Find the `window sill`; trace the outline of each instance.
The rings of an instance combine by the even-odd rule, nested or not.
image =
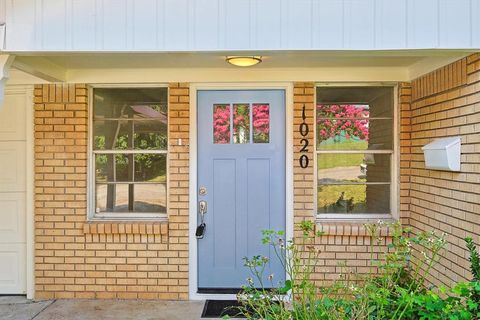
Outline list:
[[[141,221],[143,222],[135,221],[89,221],[84,224],[83,229],[84,234],[129,234],[152,235],[168,235],[168,221],[164,220],[165,221]]]
[[[316,231],[323,232],[323,235],[328,236],[370,236],[364,224],[373,223],[377,223],[379,219],[357,218],[352,217],[348,219],[344,218],[331,218],[317,217],[315,222],[316,226]],[[391,236],[391,230],[386,226],[382,226],[379,231],[380,236]],[[387,223],[397,221],[390,216],[388,219],[380,219]]]

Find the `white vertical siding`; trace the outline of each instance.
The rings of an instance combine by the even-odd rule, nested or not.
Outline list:
[[[344,46],[349,47],[354,47],[360,49],[375,48],[375,4],[374,0],[345,0],[344,17]]]
[[[219,45],[219,21],[221,16],[219,9],[219,0],[197,0],[193,2],[193,15],[190,19],[193,23],[193,47],[197,49],[204,50],[212,49],[213,50],[218,49]]]
[[[325,0],[317,2],[315,9],[315,13],[314,20],[315,20],[314,31],[315,35],[313,41],[313,46],[324,49],[329,48],[342,48],[344,45],[344,2],[335,0]],[[333,28],[331,27],[336,25],[337,27]]]
[[[427,48],[436,48],[439,44],[439,0],[408,0],[408,20],[407,24],[408,40],[407,47],[412,48],[418,48],[422,47]]]
[[[66,48],[66,40],[67,36],[66,32],[67,12],[66,13],[67,5],[66,7],[67,1],[49,0],[41,0],[41,11],[36,13],[38,18],[42,23],[40,36],[42,48],[46,50],[61,50],[62,48]]]
[[[303,49],[312,47],[313,12],[313,0],[297,0],[295,1],[288,1],[287,6],[288,20],[286,21],[287,33],[287,47]]]
[[[377,47],[396,48],[405,48],[407,45],[407,0],[397,0],[393,1],[389,0],[376,0],[375,5],[375,43]]]
[[[189,36],[189,0],[164,0],[164,10],[163,14],[164,18],[164,24],[163,35],[165,40],[163,49],[178,50],[188,50]]]
[[[159,2],[156,0],[136,0],[132,2],[133,8],[133,42],[133,50],[154,50],[157,46],[158,16],[157,14],[158,10],[157,6]]]
[[[472,1],[471,6],[470,16],[470,20],[472,24],[472,47],[479,48],[480,48],[480,1]]]
[[[224,47],[228,49],[249,48],[251,45],[250,31],[251,19],[250,11],[251,5],[251,0],[238,0],[234,1],[226,1],[223,8],[224,14],[220,16],[220,20],[223,27],[221,30],[220,47]]]
[[[479,24],[480,0],[4,0],[3,0],[0,0],[0,6],[5,3],[7,30],[7,51],[193,51],[230,50],[293,50],[297,49],[318,50],[334,50],[430,48],[478,48],[480,44],[480,28]]]
[[[470,12],[470,0],[440,0],[439,7],[439,47],[446,46],[462,47],[471,42],[470,41],[471,34],[463,31],[464,30],[468,30],[472,26]],[[477,21],[480,17],[476,16]],[[473,2],[480,2],[477,0]]]
[[[287,1],[271,0],[254,0],[250,13],[252,17],[252,25],[250,29],[250,36],[253,40],[249,48],[255,48],[266,49],[268,48],[277,49],[281,48],[283,43],[282,36],[282,21],[286,18],[283,13],[287,13]]]
[[[0,0],[0,24],[1,24],[5,23],[6,13],[6,0]]]

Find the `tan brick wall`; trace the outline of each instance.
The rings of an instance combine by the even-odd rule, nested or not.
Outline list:
[[[59,85],[39,85],[35,87],[35,264],[36,298],[111,298],[188,299],[188,184],[189,90],[187,84],[174,83],[169,86],[169,149],[169,223],[137,223],[123,222],[113,223],[87,222],[87,144],[88,120],[87,87],[81,84]],[[177,138],[182,138],[184,146],[176,146]]]
[[[399,150],[400,154],[399,159],[399,194],[400,198],[399,202],[399,217],[401,222],[405,225],[409,225],[410,207],[410,188],[411,146],[411,87],[410,83],[398,83],[398,110],[400,117],[398,122],[399,128],[399,144],[400,142]]]
[[[411,110],[409,110],[411,131],[402,133],[406,138],[410,135],[410,146],[404,145],[404,166],[410,161],[410,169],[404,169],[404,184],[409,183],[410,211],[409,221],[415,232],[432,229],[447,233],[448,246],[441,259],[440,263],[430,274],[433,284],[449,284],[453,281],[465,280],[471,278],[463,237],[472,236],[477,244],[479,243],[480,227],[480,54],[477,53],[444,67],[413,81],[411,88],[412,97]],[[461,172],[454,172],[426,170],[421,147],[436,138],[460,135],[462,141],[461,154]]]
[[[169,223],[142,223],[126,222],[110,223],[86,222],[88,104],[86,85],[41,85],[35,87],[35,184],[36,298],[123,298],[188,299],[188,274],[189,94],[188,84],[172,83],[169,87]],[[480,55],[476,54],[411,82],[398,84],[400,157],[400,216],[403,223],[412,225],[415,231],[434,228],[449,233],[449,247],[440,265],[432,274],[437,283],[448,283],[447,274],[453,274],[454,281],[468,277],[467,261],[462,239],[466,235],[480,236],[479,211],[480,133]],[[315,152],[314,139],[315,85],[309,82],[294,83],[294,126],[293,130],[294,152],[294,221],[315,220]],[[315,277],[319,284],[326,284],[342,270],[341,263],[356,273],[369,273],[370,239],[361,222],[317,222],[317,229],[326,232],[316,243],[322,252]],[[425,170],[420,147],[435,138],[450,135],[462,135],[462,173],[453,173]],[[310,145],[307,152],[299,153],[302,146],[299,125],[304,121],[308,124]],[[303,153],[311,159],[308,168],[301,168],[298,161]],[[374,257],[388,250],[385,243],[375,248]],[[176,146],[179,138],[183,140],[183,146]],[[301,119],[304,106],[306,119]],[[382,230],[386,236],[389,230]]]

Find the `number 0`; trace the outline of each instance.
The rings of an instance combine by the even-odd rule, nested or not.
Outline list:
[[[309,164],[309,159],[307,155],[302,155],[299,159],[299,161],[301,168],[307,168]]]
[[[307,136],[309,132],[309,128],[308,123],[307,125],[304,121],[302,124],[301,122],[299,129],[300,133],[303,137]]]

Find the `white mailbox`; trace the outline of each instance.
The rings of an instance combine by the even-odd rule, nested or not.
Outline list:
[[[461,137],[449,137],[447,138],[443,138],[437,139],[426,145],[422,149],[424,153],[425,161],[425,167],[428,169],[441,170],[456,171],[460,171]]]

